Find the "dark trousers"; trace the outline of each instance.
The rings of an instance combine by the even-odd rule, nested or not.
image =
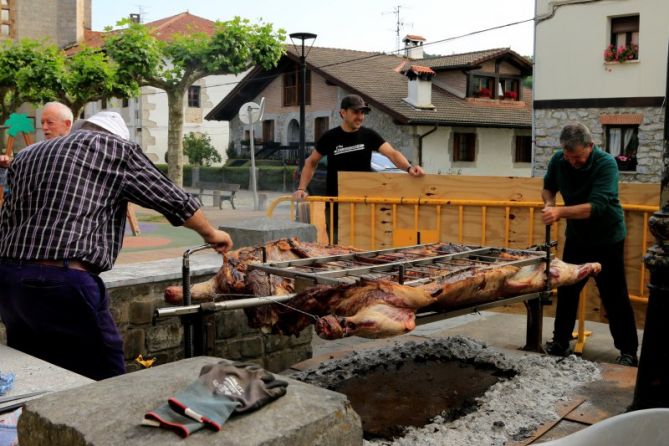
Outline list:
[[[103,282],[98,276],[74,269],[41,265],[18,261],[0,260],[0,316],[6,327],[8,346],[92,379],[98,380],[122,374],[125,370],[123,343],[109,310],[109,299]]]
[[[624,240],[610,245],[593,247],[571,242],[567,240],[564,247],[563,260],[569,263],[580,264],[588,262],[599,262],[602,266],[602,270],[595,278],[596,283],[602,303],[608,317],[610,330],[613,338],[615,347],[623,353],[636,354],[638,342],[635,319],[632,307],[629,298],[624,269]],[[576,284],[558,288],[557,306],[554,330],[554,340],[566,346],[572,337],[577,314],[579,295],[588,280],[584,280]]]

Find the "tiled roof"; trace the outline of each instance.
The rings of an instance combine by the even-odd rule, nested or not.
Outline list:
[[[483,62],[494,58],[500,55],[510,52],[516,54],[508,48],[497,48],[495,49],[491,49],[466,53],[457,54],[446,56],[442,56],[426,58],[421,60],[421,64],[428,66],[434,69],[457,67],[475,66]]]
[[[401,73],[404,68],[410,66],[415,61],[391,55],[345,49],[313,47],[308,54],[306,60],[309,68],[345,90],[360,95],[374,107],[388,114],[399,123],[410,124],[531,128],[531,89],[523,89],[522,96],[523,102],[513,101],[486,101],[463,99],[433,84],[432,91],[432,103],[436,108],[429,110],[414,108],[404,100],[408,93],[407,77]],[[287,57],[283,57],[278,67],[269,72],[264,72],[258,67],[254,68],[204,119],[229,120],[235,116],[243,103],[254,98],[284,69],[289,69],[299,59],[293,45],[286,45]],[[490,50],[503,55],[505,50]],[[424,66],[427,58],[419,61]]]
[[[531,92],[528,88],[523,91],[522,98],[525,106],[519,108],[518,103],[506,105],[504,101],[491,104],[485,104],[460,98],[434,85],[432,89],[432,104],[436,107],[432,110],[420,110],[413,107],[404,100],[408,93],[407,78],[395,70],[400,63],[405,60],[392,55],[341,49],[313,47],[308,55],[307,62],[309,67],[345,89],[361,95],[372,105],[391,115],[400,122],[407,124],[432,124],[504,127],[531,127]],[[289,45],[287,49],[292,59],[298,59],[295,50]],[[489,50],[501,54],[508,50]],[[424,59],[419,61],[423,66],[430,59]],[[487,52],[476,52],[480,54]]]
[[[193,15],[187,12],[184,12],[179,14],[144,24],[151,29],[151,33],[159,40],[168,41],[178,34],[188,35],[188,34],[200,32],[210,35],[214,33],[215,27],[215,22],[198,16]],[[84,40],[66,49],[67,54],[76,53],[82,44],[91,48],[99,48],[104,44],[103,36],[108,33],[88,30],[84,34]]]
[[[428,67],[412,64],[414,65],[410,65],[410,67],[403,70],[404,72],[408,71],[412,71],[417,74],[429,74],[433,75],[436,74],[435,71]]]
[[[418,35],[414,35],[408,34],[404,37],[403,41],[409,40],[418,41],[423,41],[427,40],[423,37]]]

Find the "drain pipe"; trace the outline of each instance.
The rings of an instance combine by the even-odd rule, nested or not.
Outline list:
[[[649,220],[649,228],[656,240],[656,245],[648,249],[647,253],[644,257],[644,263],[650,271],[649,295],[642,346],[633,402],[629,409],[634,410],[661,407],[669,407],[669,350],[666,343],[669,338],[669,281],[669,203],[669,111],[667,100],[669,93],[669,46],[668,44],[666,88],[664,102],[664,136],[660,198],[660,210],[654,213]]]
[[[423,165],[423,148],[422,146],[423,142],[423,138],[424,138],[429,135],[436,131],[438,127],[439,126],[435,125],[434,128],[425,133],[421,135],[418,135],[419,140],[418,143],[418,165],[422,167]]]

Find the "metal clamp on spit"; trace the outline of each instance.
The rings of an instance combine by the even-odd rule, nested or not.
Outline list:
[[[545,244],[539,249],[545,250],[546,254],[546,272],[545,270],[546,278],[546,285],[541,300],[543,305],[552,305],[552,295],[551,276],[550,272],[551,258],[551,248],[557,248],[558,245],[557,240],[551,240],[551,225],[546,225],[545,230]]]

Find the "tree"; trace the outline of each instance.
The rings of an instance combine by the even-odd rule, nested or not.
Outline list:
[[[196,81],[209,75],[238,74],[256,64],[268,70],[276,65],[283,52],[282,42],[285,36],[284,30],[274,30],[271,24],[252,24],[247,20],[238,17],[230,21],[216,23],[214,32],[211,36],[201,33],[177,36],[169,42],[158,41],[144,25],[123,21],[118,23],[128,27],[113,33],[109,32],[103,48],[119,66],[128,71],[129,77],[141,76],[141,83],[164,90],[168,94],[168,176],[180,186],[183,181],[183,151],[182,147],[183,133],[183,104],[188,88]],[[153,64],[157,57],[158,63]]]
[[[199,134],[191,132],[184,137],[183,144],[183,149],[186,156],[188,157],[190,164],[200,166],[210,166],[214,162],[221,162],[222,158],[211,143],[211,138],[206,134]]]
[[[3,122],[25,102],[40,103],[54,99],[53,90],[46,85],[57,84],[58,72],[62,70],[64,61],[61,51],[55,46],[29,39],[24,39],[18,42],[5,40],[0,43],[0,122]]]

